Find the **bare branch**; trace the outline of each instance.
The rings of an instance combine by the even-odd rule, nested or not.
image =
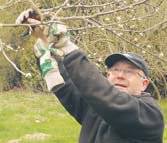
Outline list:
[[[72,28],[70,28],[67,30],[72,31],[77,31],[89,29],[100,28],[110,27],[111,29],[111,27],[116,25],[125,24],[129,22],[134,21],[142,20],[143,18],[143,20],[147,18],[155,16],[152,14],[148,14],[150,15],[142,16],[144,17],[132,18],[121,22],[117,22],[108,24],[104,24],[100,26],[99,24],[98,27],[95,23],[94,25],[87,27],[89,26],[85,27],[81,27],[77,28],[78,27]],[[144,33],[144,30],[140,31],[130,30],[117,29],[113,29],[113,30],[118,31],[127,32],[140,33]],[[150,30],[153,29],[159,26],[157,25],[158,26],[154,26],[154,28],[150,28]],[[146,30],[146,32],[149,31],[149,30]]]
[[[11,8],[12,6],[18,3],[21,3],[25,1],[26,0],[12,0],[10,1],[4,5],[0,6],[0,10],[3,10]]]
[[[118,29],[110,28],[110,30],[115,31],[126,32],[130,33],[128,32],[135,33],[145,33],[154,29],[156,29],[156,28],[161,26],[167,23],[167,20],[163,21],[152,26],[146,29],[140,31],[136,30],[130,30]],[[101,27],[106,28],[104,26]],[[108,27],[108,26],[107,25],[107,27]]]
[[[147,26],[142,26],[141,31],[139,28],[131,29],[130,24],[132,22],[141,23],[150,18],[157,16],[158,14],[162,14],[158,9],[158,5],[159,6],[161,6],[164,1],[164,0],[160,1],[157,6],[152,4],[147,0],[141,0],[128,5],[124,4],[124,0],[115,0],[111,2],[101,3],[103,4],[89,5],[85,5],[79,0],[72,4],[73,5],[68,5],[69,1],[70,0],[65,0],[63,4],[59,6],[51,8],[45,9],[39,9],[39,7],[35,4],[33,0],[18,0],[14,1],[12,0],[3,6],[0,6],[0,10],[3,10],[12,7],[14,4],[22,2],[27,2],[31,4],[32,8],[36,10],[43,19],[46,16],[50,17],[51,21],[43,21],[36,24],[0,24],[0,27],[9,27],[30,26],[36,26],[49,24],[55,22],[53,23],[58,23],[65,24],[59,21],[54,21],[54,19],[64,21],[73,22],[73,20],[78,20],[86,22],[83,24],[81,24],[77,27],[69,27],[68,31],[74,31],[87,30],[95,28],[102,28],[106,30],[107,31],[109,31],[117,37],[125,42],[130,44],[139,49],[144,50],[152,56],[156,57],[162,61],[166,61],[166,60],[159,57],[158,55],[154,54],[148,50],[144,49],[144,46],[140,46],[130,41],[132,40],[127,39],[120,35],[117,31],[126,33],[129,37],[130,33],[146,33],[155,29],[156,29],[161,26],[167,24],[167,20],[166,19],[162,20],[158,23],[152,23],[152,26],[146,27]],[[113,22],[108,24],[102,23],[94,19],[100,19],[99,17],[107,16],[108,15],[119,14],[119,12],[123,12],[129,10],[132,16],[133,17],[129,17],[123,21],[119,20],[117,20],[117,17],[113,17],[112,21],[115,21]],[[131,10],[135,10],[135,7],[139,6],[144,5],[152,9],[148,11],[149,14],[144,16],[137,15]],[[76,11],[74,15],[65,17],[58,16],[62,10],[70,10],[71,8],[75,9],[76,7]],[[82,15],[82,11],[81,13],[76,13],[81,9],[92,9],[98,11],[97,13],[88,15]],[[110,8],[111,4],[115,9],[99,12],[98,8],[102,8],[106,7]],[[125,27],[118,28],[121,24],[126,26],[127,24],[127,29],[125,29]],[[75,16],[75,14],[79,15],[81,16]],[[115,5],[118,4],[119,6]]]
[[[56,18],[54,17],[57,17],[58,13],[63,10],[63,8],[69,1],[70,0],[66,0],[62,6],[60,7],[59,8],[54,15],[53,14],[52,20]]]
[[[112,14],[117,12],[124,11],[124,10],[132,8],[139,5],[143,4],[147,1],[149,0],[142,0],[144,1],[137,2],[127,6],[119,8],[120,9],[115,9],[110,11],[102,12],[92,15],[86,16],[78,16],[64,17],[57,17],[57,19],[62,20],[72,20],[85,19],[89,19],[105,15]]]
[[[6,59],[16,70],[17,71],[23,75],[27,78],[30,78],[31,77],[31,73],[26,73],[22,71],[17,67],[15,63],[13,63],[7,55],[4,50],[4,46],[7,46],[5,47],[9,48],[13,50],[13,48],[11,46],[7,45],[0,40],[0,53],[1,51],[3,55]]]
[[[55,7],[47,9],[43,9],[42,12],[47,12],[57,10],[61,8],[63,9],[78,8],[96,8],[109,6],[115,3],[118,3],[122,1],[123,0],[118,0],[115,2],[116,1],[102,4],[92,5],[81,5],[83,4],[75,5],[70,5],[62,7],[62,6]]]
[[[158,55],[154,54],[153,53],[149,51],[144,48],[145,46],[144,44],[142,47],[137,45],[136,44],[132,42],[127,39],[126,39],[123,37],[119,35],[114,31],[111,29],[107,27],[108,28],[104,28],[108,31],[110,31],[120,39],[136,47],[137,48],[145,51],[151,55],[161,60],[162,61],[167,62],[167,60],[164,59],[159,57]],[[99,24],[100,25],[104,25],[98,21],[97,21],[94,19],[92,20],[98,24],[95,25]]]
[[[51,23],[64,24],[63,22],[59,21],[50,21],[44,22],[40,21],[42,22],[39,21],[39,23],[33,24],[1,24],[0,22],[0,27],[17,27],[24,26],[28,27],[29,26],[33,26],[46,25]]]

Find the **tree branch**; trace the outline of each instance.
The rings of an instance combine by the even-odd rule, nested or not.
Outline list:
[[[115,9],[110,11],[102,12],[92,15],[86,16],[78,16],[64,17],[57,17],[58,20],[72,20],[85,19],[89,19],[105,15],[112,14],[117,12],[124,11],[124,10],[132,8],[139,5],[143,4],[147,1],[149,0],[142,0],[144,1],[137,2],[127,6],[119,8],[120,9]]]

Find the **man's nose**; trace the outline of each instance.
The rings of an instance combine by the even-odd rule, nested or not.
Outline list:
[[[125,74],[123,70],[121,70],[117,73],[117,77],[120,78],[124,78],[125,76]]]

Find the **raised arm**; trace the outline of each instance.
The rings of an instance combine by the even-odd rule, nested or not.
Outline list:
[[[51,47],[56,43],[56,47],[60,47],[65,43],[67,42],[66,31],[67,33],[66,26],[62,24],[52,23],[51,24],[43,26],[44,25],[33,26],[31,31],[32,35],[36,38],[36,42],[33,49],[36,57],[39,62],[39,66],[42,76],[42,77],[46,82],[48,89],[49,90],[54,92],[54,93],[58,98],[62,104],[73,117],[81,124],[85,114],[86,114],[88,106],[83,99],[81,95],[81,93],[72,81],[68,75],[68,73],[63,65],[63,63],[60,58],[53,57],[53,53],[62,55],[64,52],[61,51]],[[42,23],[37,19],[33,19],[35,18],[32,16],[35,11],[33,9],[29,9],[27,10],[22,12],[18,17],[16,21],[17,24],[26,23],[24,22],[31,24],[38,24]],[[59,69],[60,66],[60,71]]]
[[[57,60],[59,64],[59,68],[62,76],[65,81],[65,83],[62,87],[58,89],[55,86],[52,90],[52,91],[57,97],[61,103],[72,116],[81,124],[84,119],[85,115],[86,114],[88,109],[88,105],[84,100],[81,93],[75,85],[69,76],[67,71],[63,64],[63,62],[59,59],[57,59]]]

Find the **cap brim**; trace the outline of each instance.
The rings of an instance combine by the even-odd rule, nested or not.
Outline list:
[[[142,69],[136,62],[129,58],[121,54],[113,54],[109,56],[108,56],[105,61],[105,65],[106,64],[108,68],[112,67],[115,63],[121,60],[126,60],[130,62],[135,66],[141,69]]]

